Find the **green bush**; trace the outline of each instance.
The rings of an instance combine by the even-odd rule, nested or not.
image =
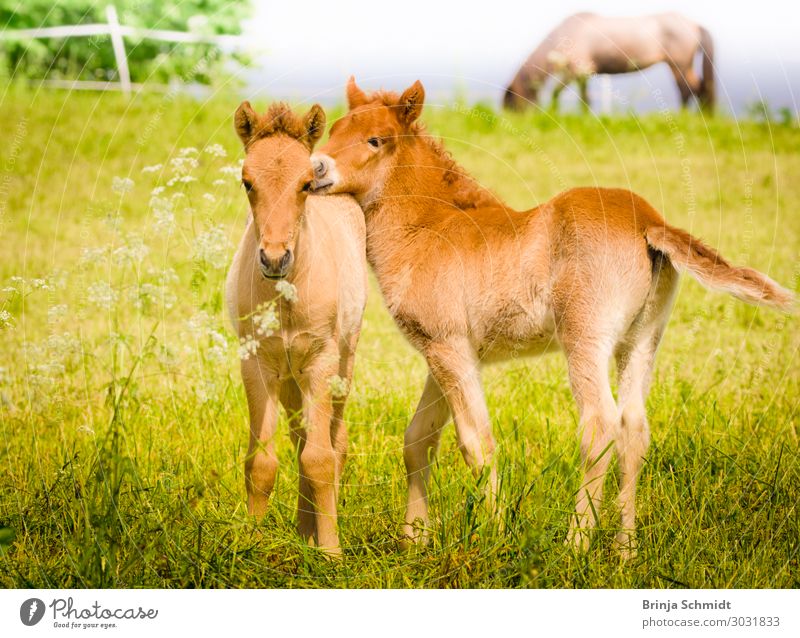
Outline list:
[[[87,37],[5,40],[0,54],[0,72],[14,78],[102,80],[117,80],[118,73],[110,36],[99,35]],[[241,22],[250,12],[250,2],[230,2],[226,0],[115,0],[120,24],[144,28],[198,32],[211,35],[240,34]],[[211,83],[225,61],[232,58],[243,64],[248,62],[243,56],[225,53],[217,44],[201,43],[174,43],[148,39],[126,38],[125,42],[131,79],[135,82],[155,81],[162,82],[179,77],[185,82]],[[107,23],[106,8],[109,3],[92,0],[29,0],[23,3],[16,0],[0,0],[0,23],[5,32],[21,29],[86,24]]]

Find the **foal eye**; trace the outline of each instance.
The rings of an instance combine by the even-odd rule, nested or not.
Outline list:
[[[253,186],[252,182],[242,179],[242,184],[247,192],[251,191]]]
[[[372,137],[367,140],[367,142],[370,146],[374,148],[378,148],[381,144],[381,139],[376,137]]]
[[[310,191],[312,186],[312,183],[313,182],[309,181],[304,183],[301,189],[302,192],[308,192]]]

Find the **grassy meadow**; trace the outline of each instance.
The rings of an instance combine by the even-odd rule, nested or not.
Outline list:
[[[246,514],[243,472],[248,426],[236,346],[223,306],[222,283],[248,213],[236,166],[243,155],[231,123],[238,99],[221,95],[205,101],[167,95],[122,96],[0,87],[0,454],[0,587],[800,587],[800,447],[798,440],[800,385],[798,319],[745,305],[684,278],[658,360],[648,406],[653,440],[638,488],[639,557],[622,563],[612,544],[618,520],[610,497],[590,552],[579,556],[563,543],[579,480],[577,419],[561,354],[487,367],[483,379],[500,453],[502,527],[479,507],[480,494],[456,447],[452,425],[447,428],[430,486],[434,530],[429,548],[401,554],[398,530],[405,504],[403,433],[424,382],[426,365],[397,332],[373,281],[347,411],[351,451],[339,503],[344,560],[331,562],[299,541],[294,528],[298,468],[284,422],[278,430],[279,477],[267,517],[257,522]],[[796,290],[800,269],[800,132],[797,127],[672,112],[594,117],[496,113],[485,106],[429,103],[422,117],[466,168],[515,207],[528,208],[575,184],[617,186],[637,190],[676,224],[707,240],[734,262],[748,263]]]

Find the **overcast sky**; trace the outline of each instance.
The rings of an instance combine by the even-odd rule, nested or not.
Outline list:
[[[675,10],[705,25],[714,36],[722,101],[730,101],[736,110],[762,96],[775,106],[795,107],[800,98],[800,12],[796,2],[767,0],[744,4],[706,0],[675,0],[671,2],[652,2],[628,0],[536,2],[532,0],[463,0],[456,2],[409,0],[385,2],[378,0],[305,0],[301,3],[256,1],[256,16],[246,25],[246,32],[261,48],[256,69],[247,73],[250,90],[272,96],[315,99],[325,102],[341,100],[344,81],[352,73],[367,87],[399,88],[420,77],[433,96],[450,99],[458,89],[473,99],[499,101],[501,90],[527,55],[556,24],[572,13],[586,10],[619,15],[637,15]],[[668,70],[663,68],[614,80],[632,98],[646,97],[652,87],[675,87]],[[592,90],[599,92],[599,83],[595,82]]]

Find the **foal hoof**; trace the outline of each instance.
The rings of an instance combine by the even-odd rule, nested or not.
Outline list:
[[[615,542],[617,546],[620,556],[624,560],[631,560],[636,558],[638,554],[637,546],[634,535],[628,532],[618,532],[615,538]]]
[[[401,537],[399,541],[400,550],[406,552],[428,545],[429,535],[426,529],[422,527],[419,523],[415,524],[404,523],[401,529]]]
[[[570,529],[565,540],[565,545],[572,547],[579,553],[585,553],[589,550],[590,544],[590,531],[585,529],[575,527]]]
[[[333,561],[333,560],[338,561],[342,560],[343,556],[342,550],[340,546],[335,546],[331,547],[318,547],[323,557]]]

